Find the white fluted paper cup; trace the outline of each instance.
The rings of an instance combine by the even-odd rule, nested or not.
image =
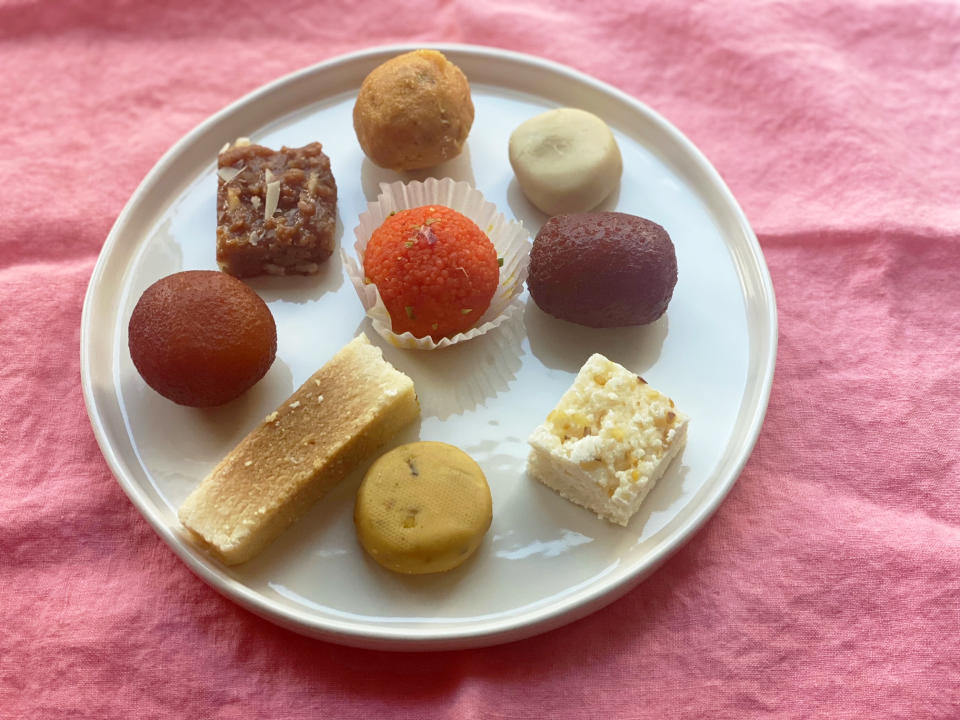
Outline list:
[[[381,183],[381,192],[376,202],[369,203],[366,211],[359,216],[353,257],[341,249],[347,273],[376,332],[393,345],[401,348],[431,350],[450,346],[482,335],[497,327],[521,310],[520,296],[529,269],[530,235],[519,222],[509,220],[468,183],[447,178],[441,179],[429,178],[424,181]],[[363,265],[366,247],[373,233],[393,212],[427,205],[446,206],[468,217],[490,238],[502,263],[497,287],[490,304],[475,326],[464,332],[435,341],[431,337],[417,338],[409,331],[399,334],[392,332],[391,319],[375,285],[364,281]]]

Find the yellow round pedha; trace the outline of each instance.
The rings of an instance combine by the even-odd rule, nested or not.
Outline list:
[[[471,457],[454,446],[439,442],[417,442],[398,447],[380,457],[367,471],[357,495],[354,518],[359,541],[369,555],[384,568],[403,574],[422,574],[442,572],[457,567],[470,557],[479,546],[492,521],[492,497],[482,469]]]

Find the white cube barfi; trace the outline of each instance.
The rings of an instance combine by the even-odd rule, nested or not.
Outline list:
[[[676,408],[673,401],[652,388],[640,377],[600,354],[594,354],[589,358],[555,408],[528,439],[532,449],[528,463],[528,473],[570,501],[586,508],[612,523],[625,526],[685,443],[688,418]]]

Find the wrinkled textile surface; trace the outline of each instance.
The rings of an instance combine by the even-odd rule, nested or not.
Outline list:
[[[251,2],[0,0],[0,339],[0,718],[519,718],[960,717],[960,147],[960,9],[952,3],[826,0],[748,3],[720,0],[693,3],[422,0],[352,4],[334,0]],[[126,498],[102,458],[88,423],[79,386],[79,328],[82,297],[102,243],[127,198],[162,153],[193,126],[240,95],[291,70],[370,45],[432,40],[492,45],[540,55],[588,72],[645,101],[681,128],[718,167],[754,224],[771,271],[781,314],[778,364],[766,424],[738,485],[705,528],[650,579],[604,611],[551,633],[509,645],[472,651],[400,655],[348,649],[300,637],[252,616],[204,585],[166,548]]]

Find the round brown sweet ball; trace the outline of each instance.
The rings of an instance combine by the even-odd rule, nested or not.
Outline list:
[[[550,315],[589,327],[617,327],[652,323],[665,312],[677,281],[677,266],[674,246],[667,232],[660,225],[643,218],[616,211],[553,216],[547,221],[536,236],[531,250],[528,283],[531,295],[539,307]]]
[[[196,407],[210,407],[223,404],[241,395],[265,375],[275,358],[277,346],[276,324],[269,308],[255,292],[240,280],[219,271],[183,271],[160,279],[145,291],[134,308],[128,325],[129,348],[134,365],[149,386],[165,397],[179,404]]]
[[[353,111],[354,126],[361,148],[374,163],[385,168],[401,171],[429,168],[457,156],[461,151],[474,120],[474,110],[468,82],[463,72],[440,52],[420,49],[392,58],[373,70],[363,81]]]

